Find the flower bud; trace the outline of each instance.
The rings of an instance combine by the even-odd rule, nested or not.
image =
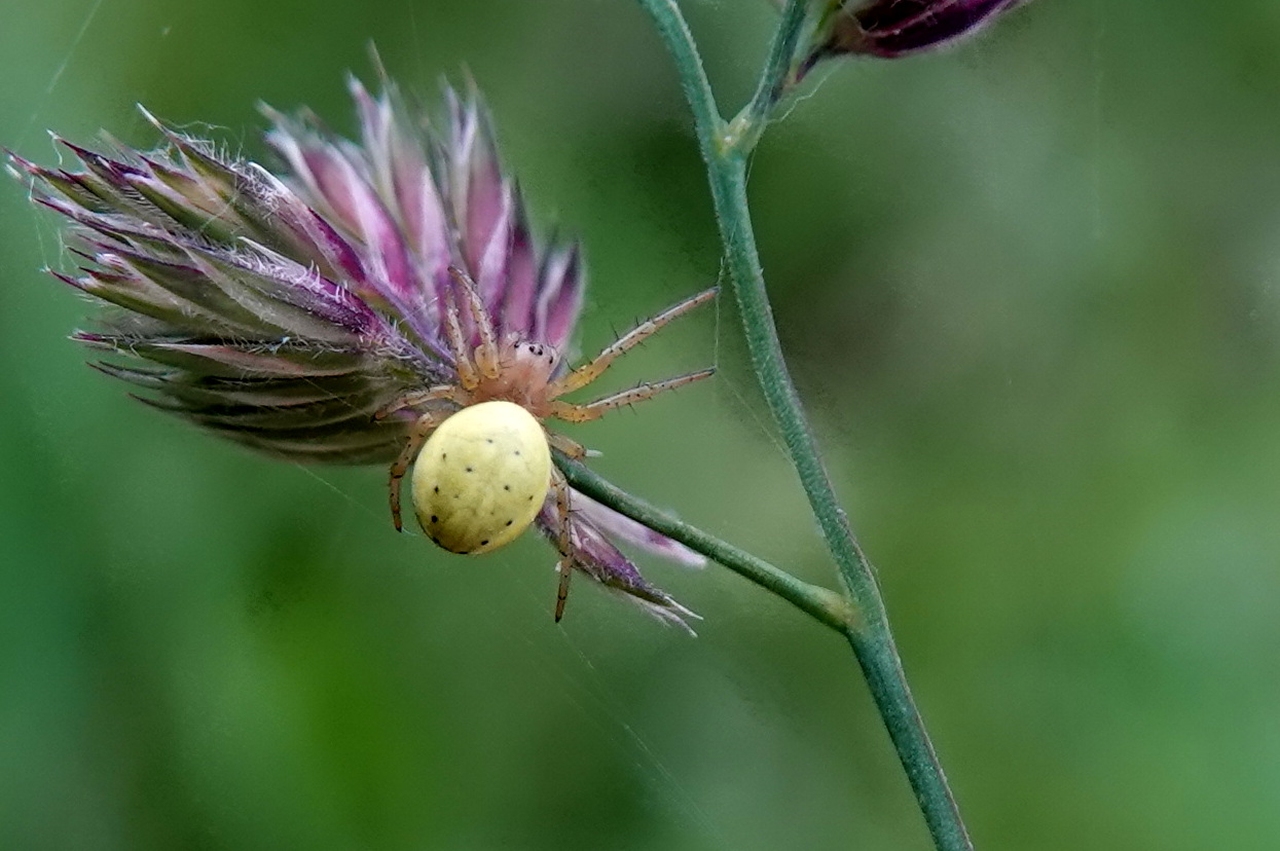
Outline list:
[[[851,0],[831,17],[829,39],[811,56],[810,66],[819,59],[836,54],[854,54],[894,58],[936,48],[977,32],[1002,13],[1022,4],[1027,0]]]

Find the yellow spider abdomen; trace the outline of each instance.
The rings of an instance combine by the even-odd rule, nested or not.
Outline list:
[[[477,554],[496,549],[515,539],[535,519],[550,489],[551,455],[541,423],[522,407],[506,401],[492,401],[465,407],[445,420],[427,440],[415,462],[412,480],[413,500],[419,523],[434,543],[454,553]]]

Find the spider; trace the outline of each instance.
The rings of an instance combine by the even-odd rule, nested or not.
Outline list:
[[[483,554],[510,543],[532,523],[553,491],[559,580],[554,620],[563,616],[573,569],[570,490],[561,472],[551,463],[551,447],[576,460],[588,456],[588,450],[576,441],[546,428],[548,418],[583,424],[609,412],[713,375],[714,367],[657,382],[644,383],[581,405],[560,398],[593,382],[618,358],[675,319],[716,297],[718,287],[700,292],[633,328],[587,363],[568,371],[561,371],[560,355],[554,347],[510,333],[501,341],[473,281],[460,269],[451,265],[448,272],[462,294],[477,345],[470,349],[455,294],[447,290],[444,321],[447,343],[456,366],[457,382],[434,386],[405,395],[374,414],[380,419],[407,408],[420,414],[411,427],[403,450],[389,469],[389,502],[395,528],[401,531],[401,482],[412,466],[411,492],[417,521],[430,539],[445,550],[459,554]]]

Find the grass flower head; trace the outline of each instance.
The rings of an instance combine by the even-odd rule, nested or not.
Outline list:
[[[516,185],[501,169],[490,124],[479,98],[446,89],[444,119],[434,124],[411,112],[390,83],[376,97],[354,78],[349,85],[359,114],[359,141],[337,138],[310,115],[287,116],[265,109],[274,126],[266,138],[288,169],[281,175],[152,121],[164,136],[165,146],[148,154],[120,146],[108,155],[62,140],[82,166],[77,170],[45,168],[11,154],[11,169],[31,182],[33,199],[70,220],[81,269],[53,275],[107,306],[93,327],[73,337],[105,357],[91,365],[144,391],[137,398],[256,450],[297,461],[344,464],[389,463],[391,513],[400,528],[400,480],[413,464],[415,510],[430,539],[455,553],[487,552],[534,524],[558,549],[560,578],[556,615],[560,618],[571,575],[579,571],[624,594],[664,621],[684,625],[692,613],[645,579],[615,544],[618,539],[689,565],[703,562],[693,552],[570,489],[550,463],[550,445],[578,459],[588,453],[578,444],[545,428],[547,419],[581,422],[712,374],[708,369],[577,404],[561,399],[598,378],[617,356],[715,293],[701,293],[640,326],[573,371],[561,359],[574,332],[585,288],[582,256],[577,244],[534,239]]]

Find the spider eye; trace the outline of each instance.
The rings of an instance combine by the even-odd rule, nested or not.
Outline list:
[[[446,420],[429,438],[415,462],[412,481],[414,507],[420,524],[431,540],[452,553],[477,554],[496,549],[515,539],[537,517],[550,487],[550,453],[542,425],[523,407],[503,400],[468,406]]]

